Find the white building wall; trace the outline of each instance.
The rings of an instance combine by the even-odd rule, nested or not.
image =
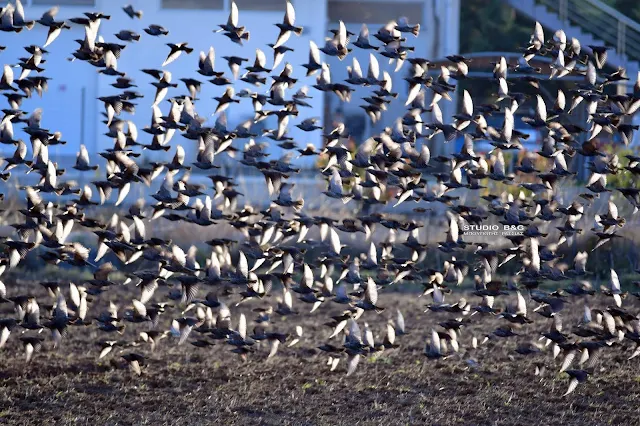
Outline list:
[[[284,10],[277,12],[240,10],[240,23],[250,31],[252,37],[242,48],[214,30],[227,20],[229,1],[225,1],[225,10],[162,9],[160,0],[132,0],[128,2],[145,13],[142,20],[128,18],[121,9],[123,3],[111,0],[96,0],[96,6],[61,6],[57,19],[69,19],[89,10],[100,11],[113,17],[110,21],[103,20],[100,33],[106,40],[128,45],[118,63],[118,69],[133,78],[138,87],[133,89],[146,96],[134,102],[139,104],[134,115],[123,113],[121,118],[133,120],[140,130],[150,122],[151,114],[150,106],[155,92],[151,77],[139,71],[143,68],[159,68],[170,50],[164,43],[187,41],[194,51],[191,55],[183,55],[164,69],[171,71],[178,88],[170,90],[168,97],[187,94],[186,87],[178,80],[183,77],[195,78],[204,82],[196,107],[199,114],[208,118],[208,124],[214,124],[215,97],[223,93],[224,87],[214,86],[196,72],[199,52],[214,47],[216,51],[216,69],[231,75],[223,56],[242,56],[253,62],[256,48],[261,48],[267,55],[268,65],[272,65],[272,51],[266,44],[275,42],[279,29],[273,24],[282,20]],[[72,23],[73,30],[65,31],[49,46],[44,75],[51,78],[48,91],[42,99],[36,96],[25,100],[23,107],[27,112],[41,106],[44,110],[42,126],[53,131],[60,130],[68,144],[50,150],[54,156],[74,156],[81,142],[94,151],[112,146],[112,140],[104,135],[106,128],[102,123],[103,104],[96,98],[121,92],[110,85],[116,78],[99,74],[98,69],[85,62],[67,60],[78,45],[74,40],[84,38],[84,29]],[[416,0],[424,3],[421,33],[417,39],[408,34],[408,44],[415,46],[415,55],[435,59],[457,51],[459,0]],[[301,86],[315,84],[315,77],[306,78],[300,65],[307,62],[309,39],[321,46],[329,28],[327,1],[293,0],[297,15],[296,24],[306,28],[300,38],[293,35],[286,44],[295,50],[286,54],[285,59],[271,74],[280,74],[286,61],[291,63],[299,80],[290,95]],[[0,44],[8,47],[0,56],[1,63],[16,64],[19,57],[29,57],[21,46],[45,44],[47,28],[37,24],[33,29],[19,34],[0,33]],[[310,93],[313,97],[309,102],[313,108],[300,108],[300,115],[290,123],[290,135],[302,146],[307,143],[321,144],[319,132],[303,133],[292,125],[310,116],[323,118],[324,109],[324,95],[311,87]],[[230,128],[253,116],[251,101],[243,99],[240,105],[234,104],[227,112]],[[395,73],[394,89],[402,94],[385,115],[393,118],[401,114],[406,93],[406,84],[402,79],[405,73]],[[140,43],[123,43],[112,35],[122,29],[128,29],[141,33]],[[171,31],[167,37],[151,37],[142,30],[150,24],[159,24]],[[51,6],[30,6],[28,0],[24,0],[27,19],[37,19]],[[346,66],[352,60],[348,57],[343,63],[331,67],[334,82],[346,78]],[[437,52],[433,51],[433,12],[441,17],[440,34]],[[238,81],[234,86],[237,92],[244,88],[267,93],[268,85],[257,88]],[[363,103],[359,98],[363,93],[356,91],[350,105],[344,105],[345,113]],[[355,48],[353,52],[365,69],[368,63],[368,53]],[[193,156],[195,144],[177,135],[173,142],[180,141]],[[348,22],[348,29],[356,33],[360,30],[359,22]],[[149,143],[152,137],[140,131],[140,142]],[[162,112],[167,113],[170,105],[167,101],[161,103]],[[275,143],[271,143],[273,155],[281,153]],[[4,151],[13,151],[12,147],[3,146]],[[335,58],[324,58],[333,65]],[[369,25],[372,33],[378,29],[373,25]],[[28,135],[17,135],[27,140]],[[16,69],[16,79],[21,70]],[[82,93],[85,97],[83,110]],[[269,127],[276,125],[271,120]]]
[[[408,16],[410,24],[421,23],[420,35],[416,38],[411,34],[403,34],[407,40],[404,44],[416,48],[408,57],[420,57],[435,61],[443,58],[448,55],[459,53],[459,20],[460,0],[402,0],[397,3],[422,5],[422,16]],[[411,66],[407,61],[398,72],[394,72],[397,63],[389,64],[388,59],[377,54],[381,69],[389,72],[393,80],[393,91],[399,93],[398,97],[389,104],[380,121],[373,125],[367,117],[367,130],[365,138],[393,124],[394,120],[406,113],[405,103],[407,98],[408,84],[404,79],[408,74]],[[332,79],[338,81],[346,79],[348,75],[346,67],[352,65],[354,56],[359,62],[365,74],[369,63],[370,50],[364,50],[353,47],[353,51],[341,62],[336,58],[324,58],[331,65]],[[357,87],[353,94],[351,103],[341,105],[345,115],[365,115],[364,110],[358,106],[366,104],[360,98],[371,95],[373,88]],[[397,16],[388,16],[380,22],[368,24],[372,44],[380,45],[373,35],[389,21],[398,19],[402,14],[402,8],[399,6]],[[452,94],[452,103],[444,100],[440,103],[444,118],[455,115],[456,103],[455,94]],[[362,24],[356,16],[354,19],[345,21],[348,30],[358,35]],[[445,153],[450,147],[436,137],[434,141],[435,148],[434,153]],[[332,112],[340,105],[339,100],[330,94],[328,101]],[[377,3],[394,3],[393,0],[365,0],[373,9]],[[352,2],[360,5],[365,2],[358,0],[340,0],[340,2]],[[337,21],[328,23],[330,28],[337,28]],[[426,114],[422,117],[427,121],[431,120]]]
[[[168,42],[188,42],[195,51],[190,55],[183,55],[165,68],[173,73],[173,82],[180,84],[176,89],[171,89],[167,97],[188,93],[180,78],[187,77],[196,78],[204,83],[195,108],[199,114],[208,118],[211,125],[216,121],[212,114],[217,104],[213,97],[221,95],[225,88],[213,85],[196,72],[199,51],[207,51],[212,45],[216,52],[216,70],[225,71],[228,78],[232,78],[223,56],[242,56],[253,62],[256,48],[261,48],[267,56],[267,66],[272,65],[273,55],[267,44],[275,42],[280,30],[273,24],[282,20],[285,8],[280,12],[240,10],[240,21],[250,32],[250,40],[240,47],[221,34],[212,32],[218,25],[227,21],[229,1],[224,10],[162,9],[160,0],[131,0],[131,4],[144,12],[142,20],[128,18],[121,9],[123,3],[110,0],[97,0],[94,8],[70,6],[61,6],[57,19],[67,19],[82,15],[83,11],[96,10],[112,16],[111,20],[102,20],[100,33],[107,41],[127,44],[118,63],[118,69],[133,78],[138,87],[132,88],[146,97],[135,101],[139,104],[134,115],[123,113],[121,118],[133,120],[140,130],[151,122],[150,106],[155,93],[151,77],[139,71],[143,68],[159,68],[169,52]],[[49,90],[42,99],[36,97],[24,101],[23,109],[29,111],[40,106],[45,110],[42,126],[51,130],[60,130],[69,142],[66,146],[51,150],[62,155],[74,155],[82,140],[89,148],[102,149],[112,146],[113,140],[104,135],[106,128],[101,122],[104,108],[98,97],[117,94],[121,91],[110,86],[116,78],[99,74],[98,69],[85,62],[67,60],[78,45],[73,40],[85,38],[82,26],[71,24],[72,30],[63,32],[49,47],[44,75],[51,78]],[[325,33],[326,3],[297,0],[294,4],[297,10],[296,24],[306,28],[300,37],[292,36],[286,45],[295,50],[286,54],[284,61],[270,74],[279,74],[287,61],[295,66],[298,82],[289,96],[300,87],[316,83],[314,78],[307,79],[299,66],[307,61],[309,40],[321,40]],[[47,29],[37,23],[33,30],[18,34],[0,33],[0,44],[7,45],[7,50],[0,54],[0,59],[5,63],[16,63],[18,57],[29,56],[21,47],[33,44],[44,45]],[[243,99],[240,104],[234,104],[227,112],[229,127],[233,127],[254,115],[250,100]],[[323,97],[312,88],[309,93],[315,97],[308,101],[313,108],[301,108],[299,116],[292,124],[310,116],[318,116],[323,109]],[[122,29],[129,29],[142,34],[140,43],[123,43],[112,35]],[[320,143],[319,133],[303,133],[292,125],[289,135],[304,143]],[[150,24],[159,24],[171,31],[167,37],[151,37],[142,31]],[[46,6],[31,6],[25,1],[27,19],[37,19],[50,7]],[[266,94],[269,86],[255,87],[239,81],[233,86],[238,93],[243,87]],[[84,86],[86,94],[84,135],[81,134],[81,94]],[[180,141],[188,151],[195,144],[177,135],[173,141]],[[152,136],[140,131],[141,142],[149,143]],[[164,114],[169,111],[170,103],[165,101],[160,105]],[[3,147],[10,152],[12,147]]]
[[[51,78],[48,92],[44,93],[41,99],[35,92],[32,97],[23,101],[22,110],[30,112],[38,108],[43,108],[43,116],[41,126],[52,131],[60,131],[67,142],[65,146],[57,145],[49,150],[54,159],[60,156],[75,154],[82,140],[89,148],[95,143],[98,129],[96,123],[98,87],[98,69],[87,64],[67,60],[78,45],[73,39],[84,39],[84,29],[74,25],[71,30],[65,31],[50,45],[45,49],[50,52],[45,57],[46,62],[40,66],[46,70],[40,74],[32,71],[30,76],[41,75]],[[31,55],[24,50],[23,46],[34,45],[44,46],[48,29],[37,23],[31,31],[24,30],[18,34],[4,32],[0,34],[0,44],[7,47],[0,55],[0,63],[13,65],[17,64],[20,58],[27,58]],[[27,19],[38,19],[48,7],[26,7]],[[59,15],[60,19],[79,15],[83,9],[72,7],[62,9]],[[4,145],[0,147],[5,155],[13,152],[13,147]],[[15,138],[23,138],[28,144],[29,136],[18,131]],[[82,98],[83,90],[86,98],[85,113],[82,118]],[[19,79],[21,68],[14,68],[15,79]],[[6,105],[6,100],[1,101]]]
[[[431,29],[431,34],[434,38],[437,32],[437,43],[431,43],[430,53],[432,58],[441,60],[448,55],[459,53],[459,42],[460,30],[459,26],[460,20],[460,0],[427,0],[425,10],[427,27]],[[444,139],[442,135],[438,135],[431,146],[432,154],[436,155],[449,154],[453,151],[455,147],[453,143],[445,143]],[[445,121],[450,120],[452,116],[456,113],[457,99],[457,90],[451,94],[451,103],[444,100],[440,102],[443,117]]]

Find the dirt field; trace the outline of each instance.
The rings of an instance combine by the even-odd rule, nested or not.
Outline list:
[[[268,349],[262,346],[243,363],[222,340],[207,348],[197,348],[189,343],[199,337],[195,332],[182,347],[171,337],[161,341],[153,354],[146,343],[133,348],[115,349],[101,361],[96,360],[101,349],[94,343],[100,339],[109,338],[133,341],[144,325],[128,324],[123,336],[101,332],[93,325],[88,328],[72,327],[59,350],[52,350],[49,330],[42,333],[47,340],[29,365],[25,364],[18,328],[14,330],[0,356],[0,424],[107,424],[111,425],[166,424],[292,424],[296,425],[345,424],[450,424],[473,425],[514,424],[638,424],[640,420],[640,377],[637,360],[626,361],[632,350],[623,345],[604,354],[595,375],[568,397],[562,397],[569,380],[565,374],[558,375],[560,360],[553,361],[549,352],[527,358],[514,352],[517,344],[529,340],[548,325],[547,319],[532,313],[536,322],[520,332],[525,335],[490,342],[475,350],[469,348],[472,336],[481,337],[503,323],[496,319],[473,317],[474,324],[462,331],[461,352],[441,361],[430,360],[422,355],[425,339],[431,328],[452,314],[423,313],[426,298],[390,293],[380,297],[387,310],[380,315],[367,311],[358,323],[369,322],[377,341],[383,340],[385,322],[395,313],[395,307],[402,307],[410,333],[397,339],[401,348],[383,352],[377,359],[362,359],[354,375],[345,378],[346,363],[342,360],[335,372],[329,372],[326,354],[316,349],[330,334],[330,329],[322,325],[330,314],[340,314],[340,305],[328,303],[313,314],[306,314],[308,306],[298,302],[296,306],[303,314],[285,319],[275,316],[274,324],[279,331],[291,333],[297,324],[303,325],[304,335],[299,344],[291,348],[281,347],[276,357],[267,360]],[[146,355],[147,361],[141,377],[134,376],[120,355],[132,351]],[[103,294],[95,300],[90,312],[97,316],[108,299]],[[171,318],[181,316],[175,308],[164,315],[159,328],[168,329]],[[48,297],[40,286],[33,284],[29,289],[44,304]],[[251,320],[256,314],[250,311],[261,304],[257,302],[240,306]],[[0,304],[1,317],[12,316],[12,303]],[[534,374],[536,362],[549,367],[542,379]],[[568,309],[579,311],[582,305],[577,299]],[[625,303],[633,310],[636,302],[629,297]]]

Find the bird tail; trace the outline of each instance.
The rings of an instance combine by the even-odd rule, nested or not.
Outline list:
[[[412,27],[412,31],[411,31],[413,35],[417,37],[419,34],[420,28],[420,24],[416,24],[416,25]]]
[[[295,27],[293,30],[294,33],[299,36],[300,35],[301,35],[303,31],[303,27]]]

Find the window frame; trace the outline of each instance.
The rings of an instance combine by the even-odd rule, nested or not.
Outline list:
[[[96,7],[97,3],[97,0],[22,0],[24,7],[48,7],[50,8],[55,6],[66,7]],[[68,1],[91,1],[91,4],[64,3]],[[44,3],[37,3],[41,1]]]
[[[419,24],[423,25],[425,9],[426,7],[424,2],[413,0],[328,0],[327,3],[327,16],[328,22],[336,22],[341,19],[345,22],[372,25],[383,25],[392,20],[402,16],[410,16],[409,21],[411,25]]]
[[[240,11],[253,12],[284,12],[285,8],[285,4],[284,0],[244,0],[245,1],[252,1],[254,5],[243,5],[243,0],[237,0],[236,2]],[[231,4],[231,0],[219,0],[222,6],[218,7],[181,7],[177,6],[173,7],[168,7],[164,5],[165,1],[169,1],[177,3],[182,3],[182,0],[160,0],[160,10],[163,11],[167,10],[171,11],[178,10],[218,11],[221,11],[226,13],[230,12]],[[266,3],[265,7],[260,7],[260,5]],[[208,0],[199,0],[204,2]]]
[[[179,7],[179,5],[184,4],[186,0],[160,0],[160,10],[165,11],[169,11],[184,10],[190,11],[194,10],[201,11],[227,11],[229,8],[229,1],[225,0],[189,0],[192,1],[200,1],[219,2],[221,6],[217,7]],[[168,7],[165,5],[165,1],[169,1],[177,3],[178,5],[174,7]]]

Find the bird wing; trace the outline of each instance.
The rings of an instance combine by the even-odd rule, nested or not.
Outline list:
[[[353,354],[348,356],[348,361],[347,374],[345,375],[349,376],[352,375],[355,371],[359,363],[360,359],[360,355],[356,354]]]
[[[368,253],[368,258],[372,263],[377,265],[378,264],[377,255],[376,245],[372,242],[371,242]]]
[[[497,150],[496,157],[495,155],[493,167],[494,165],[494,173],[499,176],[504,176],[505,172],[505,161],[504,156],[501,150]]]
[[[539,41],[537,42],[543,43],[545,42],[543,29],[542,25],[538,22],[535,23],[533,38],[534,36],[534,41]]]
[[[329,191],[335,194],[342,194],[343,189],[342,186],[342,180],[338,170],[334,167],[331,177],[329,181]]]
[[[359,62],[356,57],[353,57],[352,74],[354,77],[358,78],[362,78],[363,76],[362,70]]]
[[[588,258],[588,253],[585,251],[581,252],[578,252],[574,258],[574,267],[576,271],[580,271],[584,272],[586,269],[586,265]]]
[[[609,199],[608,206],[609,211],[609,215],[615,220],[617,220],[618,216],[618,209],[612,199]]]
[[[323,62],[322,64],[322,68],[321,73],[317,78],[317,83],[320,84],[330,84],[331,82],[331,75],[329,65]]]
[[[506,108],[504,114],[504,120],[503,133],[505,140],[510,141],[512,137],[514,125],[514,118],[513,113],[510,108]]]
[[[186,255],[184,251],[177,245],[173,245],[171,250],[173,258],[177,263],[184,267],[186,264]]]
[[[309,56],[309,60],[310,64],[315,64],[320,65],[321,63],[320,56],[320,52],[316,43],[312,40],[310,40],[309,45],[310,45]]]
[[[614,269],[610,270],[611,277],[610,281],[611,289],[614,292],[618,292],[618,294],[621,290],[620,282],[618,276],[618,275]]]
[[[286,202],[290,202],[292,199],[292,194],[293,184],[287,183],[282,183],[280,187],[280,191],[279,193],[278,200]]]
[[[370,59],[367,77],[371,79],[377,80],[379,76],[380,70],[379,63],[375,55],[374,54],[370,54]]]
[[[248,278],[249,272],[248,263],[247,258],[243,251],[239,251],[239,256],[237,265],[236,270],[237,268],[237,273],[243,277]]]
[[[305,263],[303,267],[303,277],[302,282],[307,288],[311,289],[313,286],[314,281],[314,277],[313,272],[309,265]]]
[[[517,309],[516,313],[525,316],[527,315],[527,306],[526,301],[521,293],[518,290],[517,295]]]
[[[14,21],[13,17],[14,13],[14,8],[12,4],[10,3],[9,2],[0,15],[2,19],[2,25],[5,27],[10,28],[14,26]]]
[[[433,291],[432,296],[434,304],[439,305],[443,304],[444,302],[444,296],[442,292],[438,286],[434,283],[433,286]]]
[[[571,365],[575,359],[576,355],[576,351],[572,350],[566,354],[564,358],[559,372],[561,373],[566,371]]]
[[[15,6],[14,14],[13,19],[14,17],[14,22],[20,23],[21,24],[25,22],[25,17],[24,8],[20,0],[16,0],[15,3],[14,8]]]
[[[563,153],[562,152],[558,152],[554,157],[554,166],[558,169],[563,171],[567,171],[568,169],[567,163]]]
[[[432,329],[431,336],[430,351],[435,354],[441,354],[441,344],[439,335],[435,329]]]
[[[611,314],[607,311],[603,311],[602,316],[603,314],[603,319],[605,327],[609,334],[614,335],[616,334],[616,324],[615,320]]]
[[[285,305],[290,309],[292,309],[292,295],[290,291],[285,287],[283,287],[283,300]]]
[[[435,121],[440,124],[443,124],[443,119],[442,112],[438,104],[436,103],[435,103],[432,108],[432,114]]]
[[[290,26],[294,26],[295,22],[295,11],[294,7],[290,1],[287,1],[286,8],[286,12],[284,18],[284,22],[285,24]]]
[[[12,67],[9,65],[4,65],[3,70],[3,75],[2,79],[6,84],[10,86],[13,84],[14,80],[14,75]]]
[[[592,321],[592,317],[591,310],[588,304],[585,303],[583,313],[582,322],[584,322],[586,324],[590,323]]]
[[[546,122],[547,118],[547,110],[546,105],[542,96],[538,94],[537,97],[537,102],[536,113],[538,117],[541,121]]]
[[[556,105],[559,109],[564,110],[566,106],[566,98],[564,92],[560,89],[558,89],[558,92],[556,100]]]
[[[531,238],[530,241],[531,264],[536,271],[540,271],[540,264],[539,247],[539,243],[537,238]]]
[[[587,65],[586,78],[590,85],[595,85],[597,78],[596,69],[592,61],[588,61]]]
[[[377,285],[371,277],[368,277],[367,286],[365,294],[365,298],[373,305],[376,305],[378,298],[378,292]]]
[[[466,115],[473,116],[473,101],[468,91],[464,89],[463,94],[463,110]]]
[[[238,326],[238,333],[242,339],[246,339],[247,326],[247,322],[246,317],[243,312],[242,314],[241,312],[239,319]]]
[[[339,44],[340,47],[346,47],[347,43],[348,43],[346,26],[342,20],[340,20],[339,25],[339,29],[337,35],[337,40]]]
[[[395,323],[395,328],[396,328],[402,333],[406,332],[405,331],[405,321],[404,317],[402,313],[398,308]]]
[[[330,241],[332,250],[337,254],[339,254],[341,250],[341,244],[340,239],[338,234],[334,228],[330,228]]]
[[[57,171],[55,166],[53,162],[49,161],[47,165],[46,180],[49,185],[54,188],[58,187],[57,186]]]
[[[89,154],[87,149],[85,145],[81,143],[80,148],[77,157],[81,164],[85,165],[89,165]]]
[[[66,322],[68,317],[67,304],[63,293],[59,291],[54,312],[55,319],[61,321]]]
[[[568,389],[565,394],[562,395],[565,396],[566,396],[570,394],[575,390],[579,383],[578,379],[574,378],[570,381]]]
[[[161,66],[163,67],[171,63],[177,59],[180,56],[181,52],[180,50],[174,50],[172,49],[165,60],[162,64]]]
[[[362,336],[360,327],[354,319],[350,318],[347,322],[347,341],[358,344],[362,344]]]
[[[146,237],[146,233],[145,226],[141,219],[137,216],[133,216],[134,228],[136,232],[137,237],[144,240]]]
[[[78,288],[74,283],[70,283],[69,285],[70,297],[71,301],[76,309],[80,304],[80,300],[81,298],[80,293]]]
[[[457,242],[459,237],[459,229],[457,221],[455,217],[451,216],[449,222],[448,239],[451,242]]]
[[[264,53],[261,49],[256,49],[256,58],[254,66],[256,66],[264,68],[266,64],[266,57]]]
[[[237,27],[238,23],[239,15],[238,9],[236,4],[235,1],[231,1],[229,18],[228,19],[227,25],[234,26],[232,27]]]
[[[146,317],[147,315],[147,310],[145,305],[140,300],[134,299],[132,301],[132,305],[136,314],[137,315],[141,317]]]

